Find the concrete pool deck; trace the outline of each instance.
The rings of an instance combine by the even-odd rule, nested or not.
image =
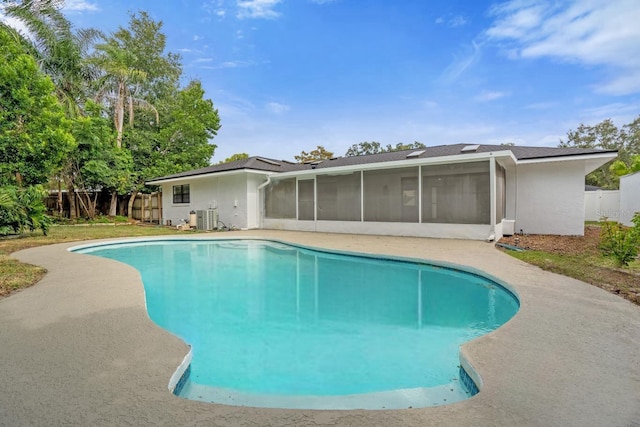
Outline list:
[[[135,268],[94,256],[69,253],[66,249],[86,242],[67,243],[34,248],[12,254],[19,260],[47,268],[48,272],[40,283],[0,301],[0,426],[100,425],[259,425],[432,426],[640,426],[640,308],[621,298],[577,280],[553,274],[514,259],[485,242],[259,230],[255,231],[194,235],[194,238],[262,237],[325,248],[412,257],[451,262],[480,269],[510,284],[520,296],[520,313],[499,329],[464,346],[462,352],[483,379],[480,394],[462,402],[432,408],[371,411],[309,411],[236,407],[189,401],[171,395],[167,388],[168,380],[189,350],[183,342],[155,325],[147,316],[142,285]]]

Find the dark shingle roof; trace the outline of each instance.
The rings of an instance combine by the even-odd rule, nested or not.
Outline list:
[[[306,169],[306,165],[271,159],[264,157],[253,156],[246,159],[237,160],[232,162],[221,164],[212,165],[201,169],[192,170],[153,179],[149,182],[178,178],[239,170],[243,170],[247,169],[270,172],[285,172],[302,169]]]
[[[215,165],[200,169],[184,172],[155,179],[150,182],[162,180],[222,172],[247,169],[269,172],[288,172],[312,169],[320,169],[407,160],[409,154],[416,153],[408,159],[423,159],[474,153],[485,153],[510,150],[518,160],[525,160],[607,153],[615,153],[617,150],[611,150],[572,148],[538,147],[491,145],[478,145],[476,149],[464,152],[461,150],[471,144],[454,144],[448,145],[433,146],[424,148],[357,156],[339,157],[314,163],[300,164],[266,158],[256,156],[228,163]]]

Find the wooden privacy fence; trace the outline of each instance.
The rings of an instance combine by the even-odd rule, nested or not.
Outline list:
[[[158,192],[156,192],[149,194],[138,194],[134,201],[132,209],[132,218],[143,222],[160,224],[162,216],[162,193]]]

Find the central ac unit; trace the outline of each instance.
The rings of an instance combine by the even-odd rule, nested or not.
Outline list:
[[[218,214],[217,209],[210,209],[206,210],[196,210],[196,221],[198,230],[206,230],[208,231],[217,229],[218,225]]]

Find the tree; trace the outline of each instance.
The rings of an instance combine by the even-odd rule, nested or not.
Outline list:
[[[50,77],[54,83],[56,96],[63,106],[67,117],[72,121],[83,116],[83,107],[89,95],[90,86],[95,76],[93,67],[87,60],[87,52],[100,34],[98,30],[90,29],[74,30],[60,10],[62,2],[54,0],[27,0],[20,3],[8,3],[5,9],[7,13],[23,22],[29,31],[29,37],[22,35],[21,40],[23,44],[36,59],[40,69]],[[73,159],[67,156],[65,165],[55,172],[57,183],[65,182],[70,209],[70,218],[75,218],[76,211],[75,177],[65,175],[74,171],[68,166]],[[58,201],[61,208],[61,187],[59,186]]]
[[[0,27],[0,112],[0,186],[9,185],[27,186],[46,183],[52,172],[61,165],[63,159],[73,147],[75,143],[70,131],[70,123],[66,118],[62,108],[54,95],[55,87],[49,78],[41,73],[33,57],[25,52],[23,45],[15,33]]]
[[[380,153],[384,151],[384,150],[380,143],[375,141],[369,142],[365,141],[358,144],[354,144],[349,148],[345,154],[345,156],[354,156],[374,154]]]
[[[147,111],[140,114],[140,126],[128,130],[126,135],[134,166],[134,173],[129,204],[133,204],[133,199],[139,191],[149,191],[145,187],[145,181],[156,177],[208,166],[217,146],[209,142],[216,136],[220,126],[220,118],[211,100],[204,98],[204,90],[199,81],[192,81],[185,88],[171,92],[156,101],[161,119],[159,128],[145,124],[145,119],[151,119]]]
[[[74,120],[74,135],[78,144],[76,149],[71,153],[65,166],[65,183],[68,189],[73,189],[79,196],[79,201],[85,213],[90,218],[97,216],[96,203],[100,191],[121,192],[126,191],[130,179],[131,159],[129,152],[114,145],[115,133],[109,121],[104,115],[100,106],[89,101],[86,107],[86,115]]]
[[[222,161],[221,161],[217,164],[223,164],[232,162],[246,159],[249,157],[248,153],[236,153]]]
[[[415,143],[406,144],[402,143],[398,143],[394,146],[391,146],[389,143],[386,147],[386,152],[398,151],[409,150],[423,149],[427,147],[424,144],[417,141],[413,142]]]
[[[369,142],[365,141],[358,144],[355,144],[350,147],[345,154],[345,156],[354,156],[374,154],[397,151],[427,148],[424,144],[417,141],[410,144],[398,143],[393,147],[390,143],[384,147],[378,142]]]
[[[640,155],[635,155],[631,157],[629,164],[627,164],[620,160],[617,160],[612,163],[609,169],[614,174],[619,177],[622,176],[640,171]]]
[[[322,146],[317,146],[317,148],[309,152],[301,151],[300,155],[294,156],[295,160],[300,163],[303,163],[318,160],[323,160],[330,159],[334,157],[333,153],[328,151]]]
[[[65,109],[68,118],[80,116],[82,109],[82,105],[87,96],[88,83],[91,81],[93,72],[86,60],[87,52],[101,32],[94,29],[82,29],[74,31],[69,21],[65,18],[60,9],[63,2],[56,0],[26,0],[21,2],[6,2],[5,11],[8,15],[18,19],[25,25],[29,32],[29,36],[22,35],[21,40],[22,44],[28,48],[31,55],[35,57],[40,69],[51,78],[55,86],[56,95]]]
[[[146,12],[131,15],[128,29],[121,27],[106,39],[106,43],[96,45],[96,53],[91,59],[92,63],[102,71],[97,83],[98,91],[96,99],[107,103],[111,108],[116,136],[116,147],[123,147],[125,115],[128,115],[129,128],[133,129],[135,121],[135,109],[140,108],[154,113],[154,117],[150,120],[145,117],[146,123],[158,127],[160,119],[156,106],[149,100],[159,93],[165,93],[176,85],[181,71],[177,55],[164,54],[166,40],[161,31],[162,23],[153,21]],[[118,192],[114,191],[111,198],[110,215],[116,215]],[[133,193],[130,199],[131,206],[137,192],[135,183],[130,189]],[[131,170],[131,176],[135,178],[141,175]],[[134,131],[129,135],[136,135]]]
[[[624,125],[620,130],[609,118],[594,126],[580,124],[575,131],[571,130],[567,133],[567,141],[560,140],[559,147],[594,148],[609,150],[618,150],[618,159],[627,169],[632,167],[633,156],[640,154],[640,116],[631,123]],[[586,184],[612,189],[617,189],[619,185],[619,177],[613,170],[622,170],[619,165],[613,169],[608,165],[604,165],[586,176]]]
[[[146,108],[156,110],[153,106],[143,99],[134,97],[135,85],[147,79],[147,72],[133,67],[135,57],[132,52],[121,46],[115,38],[111,37],[106,43],[96,45],[96,54],[91,61],[103,72],[96,83],[99,88],[96,100],[105,101],[111,105],[114,124],[117,133],[116,146],[121,149],[124,129],[125,105],[129,116],[129,124],[133,127],[134,119],[134,106],[142,106]],[[156,122],[160,121],[157,114]]]

